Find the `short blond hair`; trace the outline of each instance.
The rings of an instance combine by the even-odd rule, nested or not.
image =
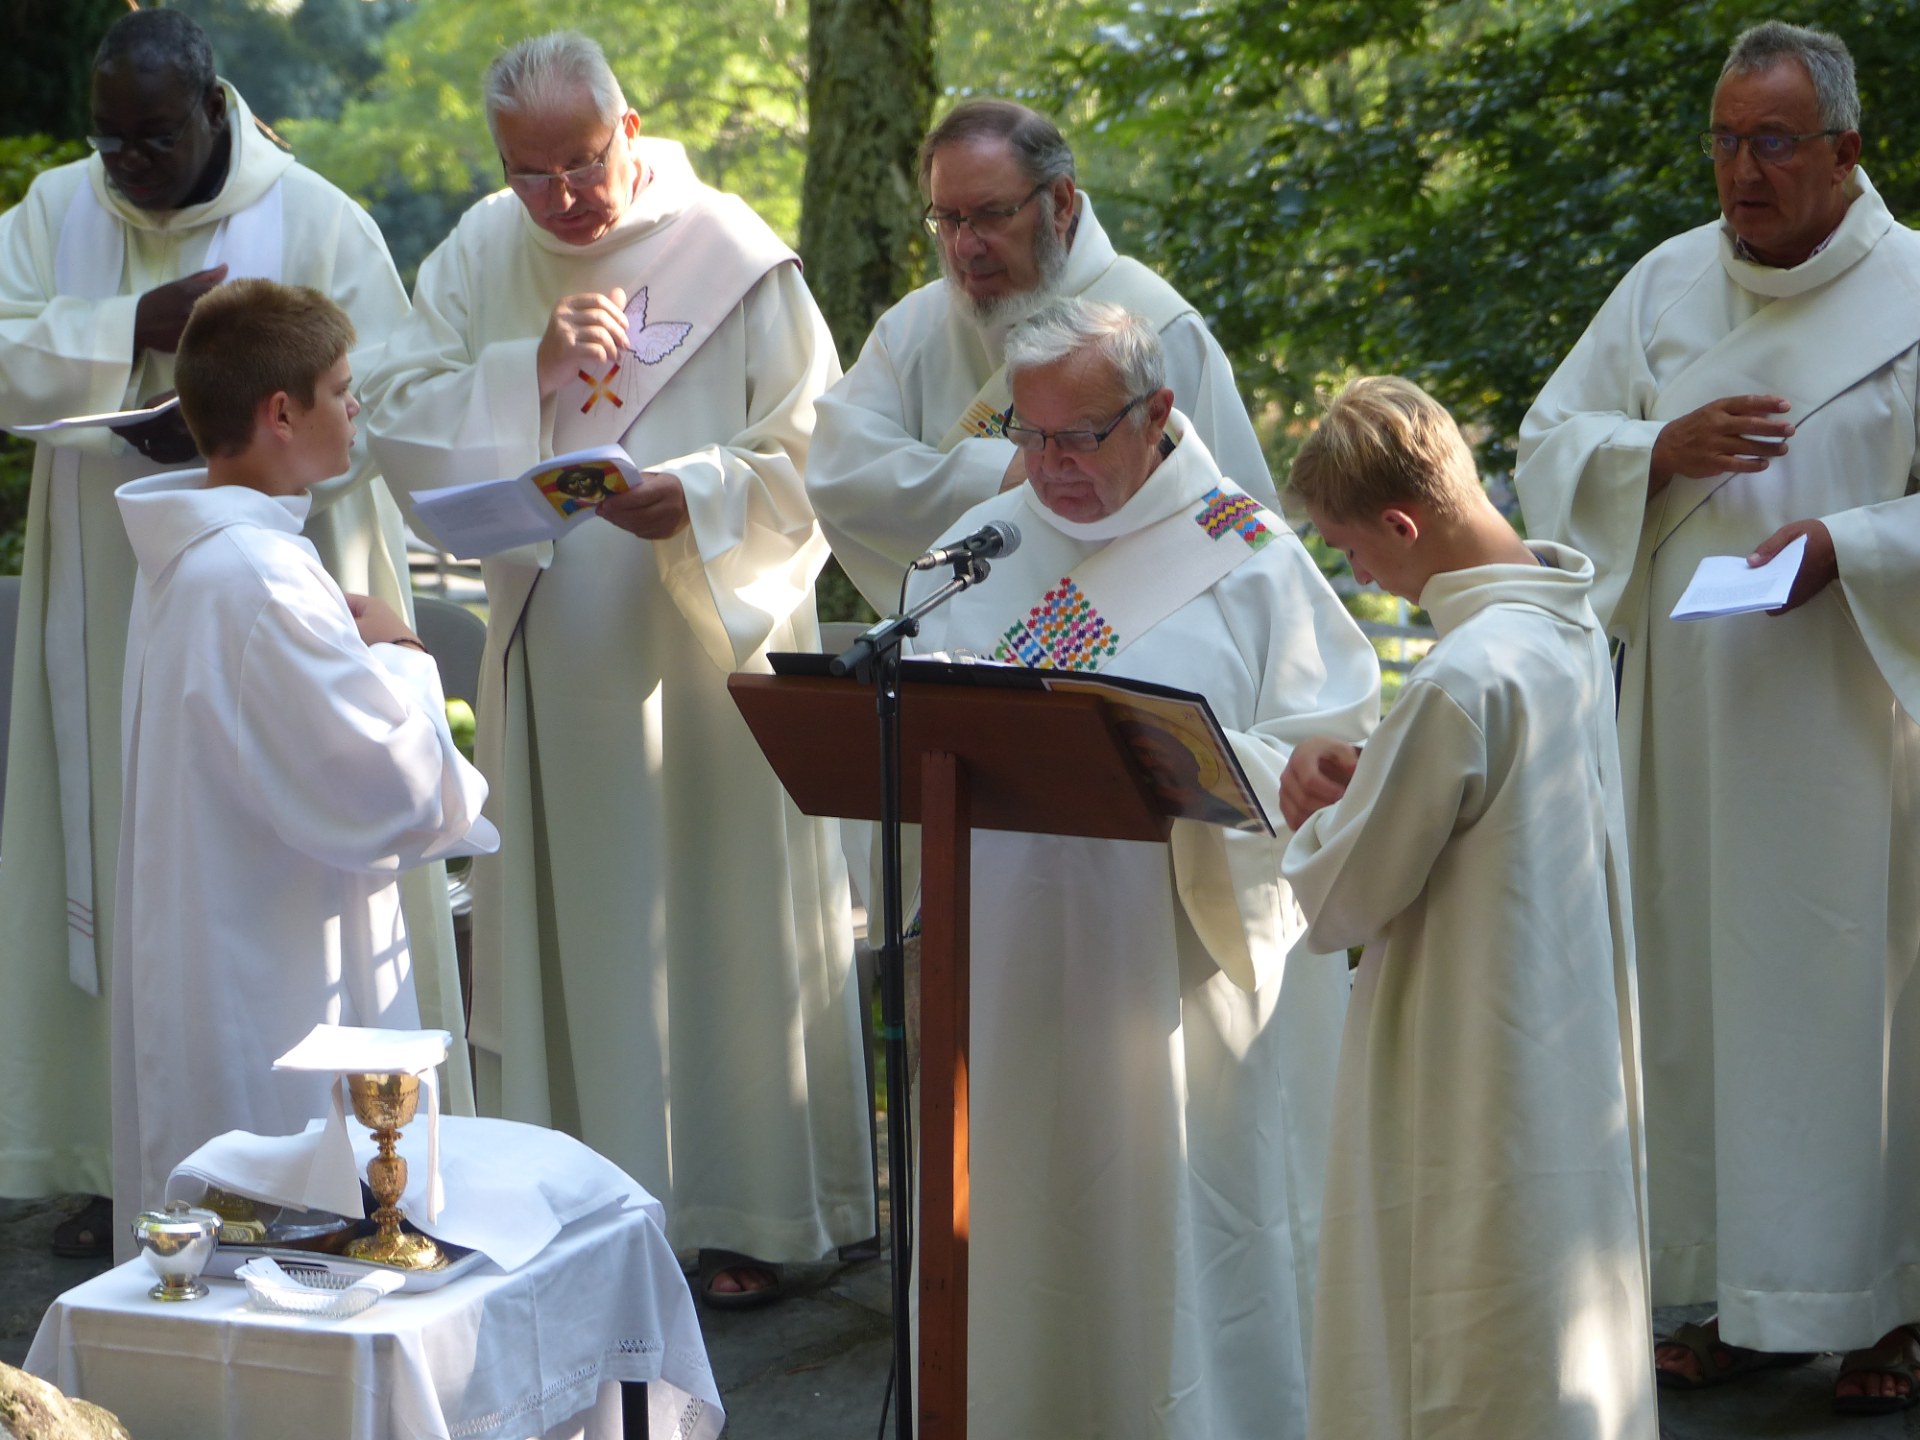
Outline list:
[[[314,405],[317,382],[350,350],[356,337],[352,321],[329,297],[310,287],[284,285],[261,278],[241,278],[214,287],[196,301],[180,339],[174,375],[182,416],[201,453],[209,457],[240,454],[252,443],[259,404],[283,390],[304,408]]]
[[[1449,412],[1416,384],[1395,376],[1370,376],[1353,381],[1333,400],[1313,433],[1304,442],[1292,465],[1288,488],[1305,503],[1340,523],[1373,518],[1386,508],[1417,501],[1443,517],[1459,517],[1482,492],[1472,451]]]

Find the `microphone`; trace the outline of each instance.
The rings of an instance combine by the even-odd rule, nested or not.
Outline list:
[[[909,568],[913,571],[931,570],[947,564],[974,559],[990,559],[1013,553],[1018,549],[1021,539],[1018,529],[1009,522],[997,520],[989,522],[973,534],[951,544],[927,552],[913,561]]]

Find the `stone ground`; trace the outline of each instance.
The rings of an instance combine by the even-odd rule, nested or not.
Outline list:
[[[715,1373],[729,1413],[728,1440],[859,1440],[878,1434],[890,1360],[888,1262],[884,1259],[789,1268],[790,1299],[761,1311],[738,1313],[703,1312],[703,1326]],[[1826,1356],[1798,1370],[1763,1373],[1742,1384],[1699,1393],[1661,1395],[1661,1440],[1920,1440],[1920,1409],[1884,1418],[1844,1418],[1833,1415],[1828,1402],[1838,1357]],[[103,1269],[105,1263],[54,1259],[46,1248],[52,1229],[68,1212],[70,1201],[0,1201],[0,1362],[21,1363],[46,1306],[56,1295]],[[1708,1313],[1702,1309],[1660,1312],[1661,1330]]]

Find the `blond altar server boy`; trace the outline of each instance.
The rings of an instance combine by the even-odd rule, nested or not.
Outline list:
[[[122,1221],[162,1200],[168,1174],[194,1148],[229,1129],[287,1135],[326,1110],[327,1077],[273,1072],[271,1062],[320,1022],[413,1029],[420,1024],[398,883],[401,870],[486,842],[485,783],[453,747],[436,665],[392,606],[340,591],[301,532],[313,486],[347,470],[355,432],[348,317],[319,291],[254,279],[227,283],[199,301],[183,332],[175,375],[185,419],[208,466],[133,480],[115,494],[138,565],[123,695],[125,775],[113,967],[115,1210]],[[121,1251],[131,1248],[125,1223],[114,1227]]]
[[[1314,1318],[1309,1434],[1316,1440],[1523,1436],[1530,1440],[1653,1440],[1657,1433],[1650,1338],[1636,1004],[1620,781],[1606,643],[1587,601],[1591,564],[1561,545],[1522,542],[1480,491],[1471,454],[1447,411],[1408,381],[1374,376],[1337,397],[1295,462],[1291,484],[1326,540],[1347,554],[1355,574],[1425,607],[1440,637],[1363,750],[1340,738],[1303,740],[1282,774],[1281,810],[1295,833],[1282,867],[1309,918],[1312,949],[1364,945],[1339,1065]]]

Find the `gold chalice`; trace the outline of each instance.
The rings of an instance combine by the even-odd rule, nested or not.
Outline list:
[[[378,1233],[352,1241],[345,1250],[350,1257],[405,1269],[432,1270],[444,1267],[449,1260],[429,1236],[400,1230],[403,1213],[397,1205],[407,1183],[407,1162],[394,1152],[402,1127],[412,1121],[418,1108],[421,1077],[407,1073],[365,1073],[346,1076],[355,1117],[372,1130],[380,1151],[368,1164],[368,1182],[379,1204],[372,1217]]]

